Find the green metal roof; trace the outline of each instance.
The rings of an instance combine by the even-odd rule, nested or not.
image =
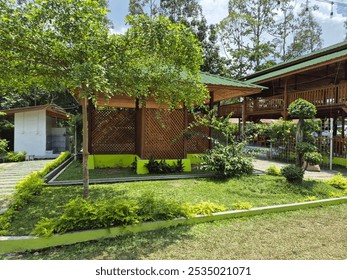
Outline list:
[[[341,57],[347,56],[347,49],[342,50],[333,52],[328,52],[328,54],[323,55],[328,50],[332,50],[336,48],[336,44],[335,47],[331,47],[321,51],[313,53],[304,57],[307,59],[303,59],[303,57],[295,59],[296,64],[292,62],[295,60],[280,64],[281,67],[277,66],[271,68],[261,72],[249,76],[250,80],[246,78],[248,83],[255,83],[267,80],[293,72],[301,69],[320,64],[321,63]],[[346,41],[344,44],[337,44],[340,45],[344,45],[347,47]],[[317,54],[321,54],[318,57]]]
[[[252,84],[247,81],[247,82],[238,81],[233,79],[220,76],[211,74],[210,73],[202,72],[201,75],[201,82],[205,84],[215,85],[230,86],[247,88],[258,89],[265,89],[265,87],[260,86]]]
[[[306,61],[288,66],[287,67],[278,69],[250,79],[246,81],[250,83],[255,83],[271,79],[276,77],[281,76],[288,74],[288,75],[292,72],[322,63],[337,58],[347,56],[347,49],[345,50],[344,50],[332,53],[314,58]]]

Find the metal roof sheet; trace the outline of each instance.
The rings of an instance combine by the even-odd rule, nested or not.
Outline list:
[[[255,83],[271,79],[280,76],[288,75],[295,71],[319,64],[327,61],[346,56],[347,58],[347,49],[346,49],[339,51],[320,56],[305,61],[300,63],[290,65],[290,66],[280,68],[280,69],[272,71],[256,77],[248,79],[247,82],[251,83]]]
[[[250,80],[254,78],[265,74],[277,70],[296,64],[313,59],[314,58],[328,54],[336,52],[347,48],[347,40],[342,42],[341,42],[327,47],[299,57],[291,59],[291,60],[279,63],[276,65],[249,75],[245,79]]]
[[[216,85],[228,86],[239,87],[257,89],[264,89],[266,88],[258,85],[256,85],[252,84],[247,81],[247,82],[238,81],[233,79],[220,76],[211,74],[210,73],[202,72],[201,75],[201,82],[205,84]]]

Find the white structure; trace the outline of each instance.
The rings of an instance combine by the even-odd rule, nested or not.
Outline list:
[[[45,105],[43,106],[39,106],[20,108],[3,111],[8,115],[14,115],[14,151],[16,152],[25,151],[28,157],[43,158],[54,158],[67,149],[67,143],[66,128],[57,127],[57,119],[67,119],[67,114],[63,109],[55,105]]]

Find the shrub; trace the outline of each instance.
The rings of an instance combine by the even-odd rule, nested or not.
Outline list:
[[[298,153],[303,154],[310,152],[317,152],[317,147],[310,143],[306,142],[301,142],[297,143],[295,148]]]
[[[313,165],[317,165],[322,163],[323,162],[323,158],[321,154],[317,152],[307,152],[309,153],[305,153],[303,158],[308,164]]]
[[[266,174],[268,175],[277,176],[281,175],[281,170],[279,168],[272,164],[272,165],[269,166],[265,171]]]
[[[24,161],[26,157],[26,153],[24,152],[8,152],[7,155],[7,161],[12,162],[17,162]]]
[[[304,99],[299,98],[292,102],[288,107],[288,112],[292,117],[299,118],[312,118],[316,115],[317,111],[315,105]]]
[[[177,162],[176,164],[170,165],[164,160],[160,160],[160,161],[152,159],[149,160],[149,161],[145,166],[148,170],[150,174],[161,174],[178,173],[183,172],[184,166],[182,160],[177,160]]]
[[[327,181],[328,184],[334,187],[339,189],[343,189],[347,190],[347,178],[345,177],[340,173],[336,174],[338,175],[335,175],[329,179]]]
[[[64,162],[71,154],[70,152],[62,152],[59,156],[58,158],[57,158],[53,161],[45,165],[43,169],[40,171],[39,172],[40,176],[42,176],[42,177],[46,175],[53,170],[58,166]]]
[[[233,204],[233,207],[234,209],[245,210],[251,209],[253,206],[251,203],[247,202],[241,202]]]
[[[291,164],[282,168],[281,171],[282,175],[285,177],[288,182],[293,183],[301,183],[303,180],[304,175],[304,171],[301,167],[297,167],[296,165]]]
[[[211,215],[212,213],[225,211],[226,207],[222,205],[218,205],[210,202],[203,202],[196,204],[192,205],[188,203],[183,204],[182,206],[185,217],[192,217],[198,215]]]
[[[0,156],[5,154],[7,150],[8,146],[8,141],[4,139],[0,139]]]
[[[207,154],[203,155],[202,158],[204,162],[201,167],[204,170],[215,172],[216,177],[224,178],[228,178],[251,174],[253,170],[252,157],[250,157],[244,149],[244,143],[234,143],[234,145],[223,146],[218,144],[212,149],[207,152]]]
[[[154,197],[154,194],[151,192],[143,194],[140,198],[136,199],[121,200],[113,199],[91,202],[81,198],[74,199],[67,203],[64,213],[60,217],[52,219],[43,218],[36,224],[35,229],[32,233],[39,236],[49,236],[55,233],[62,233],[80,230],[96,229],[101,228],[106,228],[125,225],[130,225],[145,221],[150,221],[167,220],[182,217],[190,217],[200,214],[209,215],[214,212],[224,211],[226,207],[207,202],[203,202],[198,204],[192,205],[188,203],[181,204],[176,201]]]

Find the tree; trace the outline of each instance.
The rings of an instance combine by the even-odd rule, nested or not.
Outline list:
[[[128,18],[128,23],[133,26],[123,35],[110,34],[110,24],[106,16],[108,11],[106,1],[98,0],[61,0],[53,1],[33,0],[19,7],[11,0],[0,1],[0,85],[24,90],[31,86],[39,86],[47,90],[67,89],[80,100],[83,111],[83,153],[84,197],[88,197],[89,185],[88,160],[88,134],[87,109],[89,100],[94,100],[95,92],[103,92],[107,98],[115,94],[125,93],[144,102],[151,95],[159,102],[169,104],[172,108],[183,103],[188,106],[201,102],[208,97],[207,89],[200,82],[199,68],[202,63],[202,53],[197,41],[193,34],[182,25],[174,24],[162,17],[151,19],[145,16]]]
[[[234,76],[240,78],[250,71],[259,71],[273,65],[274,61],[270,57],[274,55],[274,46],[269,35],[271,28],[275,24],[274,20],[276,1],[268,0],[252,0],[248,1],[234,0],[229,0],[229,16],[222,21],[221,28],[222,39],[230,55],[233,64]]]
[[[304,141],[304,131],[305,119],[313,119],[317,112],[316,107],[311,103],[303,99],[299,98],[290,104],[288,108],[288,112],[291,117],[299,119],[297,126],[296,139],[296,151],[297,155],[296,160],[296,166],[301,167],[303,162],[302,160],[305,153],[308,152],[316,152],[312,144]]]
[[[220,56],[220,50],[217,43],[218,37],[217,29],[216,25],[208,25],[205,17],[202,12],[202,8],[198,1],[194,0],[157,0],[159,1],[151,0],[130,0],[129,5],[129,15],[148,14],[151,16],[160,15],[168,17],[172,22],[183,24],[192,30],[200,42],[204,53],[204,63],[201,67],[201,71],[208,72],[215,74],[227,74],[227,70],[225,66],[227,64],[227,60]]]
[[[294,24],[293,29],[296,30],[294,36],[293,41],[288,48],[287,59],[298,57],[312,52],[317,50],[322,47],[322,29],[319,23],[314,17],[313,12],[319,9],[316,5],[312,7],[308,8],[306,5],[302,5],[302,8],[296,19]]]
[[[274,36],[274,45],[277,46],[276,56],[282,61],[288,60],[287,50],[289,45],[288,42],[294,31],[294,21],[295,17],[294,12],[294,7],[292,1],[288,0],[280,1],[278,5],[280,19],[275,25],[271,35]]]

